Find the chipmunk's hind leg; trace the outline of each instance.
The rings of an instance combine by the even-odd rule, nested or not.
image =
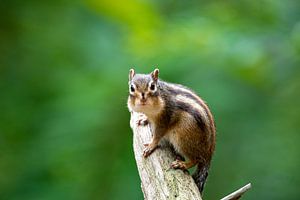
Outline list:
[[[198,163],[197,160],[192,160],[186,161],[176,160],[171,163],[171,167],[175,169],[179,169],[186,170],[194,166]]]
[[[185,161],[185,157],[176,151],[173,145],[169,143],[166,144],[168,144],[167,148],[168,146],[172,152],[175,156],[176,160]]]

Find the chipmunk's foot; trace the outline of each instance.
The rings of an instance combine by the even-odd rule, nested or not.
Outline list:
[[[153,143],[147,144],[149,143],[143,145],[145,146],[145,147],[143,151],[143,155],[145,158],[152,154],[153,152],[153,151],[158,147],[151,144]]]
[[[148,124],[149,123],[147,117],[144,115],[140,115],[137,121],[136,122],[138,126],[144,126]]]
[[[181,160],[176,159],[176,160],[171,163],[171,168],[178,169],[186,170],[187,169],[186,166],[185,162]]]

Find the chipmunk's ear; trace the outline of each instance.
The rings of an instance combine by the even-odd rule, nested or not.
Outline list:
[[[159,71],[160,70],[156,68],[152,73],[151,71],[151,76],[154,81],[157,81],[158,79]]]
[[[130,69],[129,74],[129,81],[131,81],[135,74],[135,73],[134,69]]]

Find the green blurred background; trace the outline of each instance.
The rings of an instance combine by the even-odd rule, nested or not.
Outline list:
[[[215,116],[218,133],[216,151],[204,195],[204,199],[218,199],[250,181],[254,186],[242,199],[300,199],[300,193],[300,105],[300,1],[264,0],[260,1],[246,0],[212,1],[136,0],[118,1],[102,0],[76,1],[36,0],[20,1],[2,0],[0,8],[0,113],[0,200],[30,200],[143,199],[132,149],[132,135],[129,125],[129,114],[126,107],[128,70],[133,66],[137,72],[148,73],[158,65],[162,79],[186,85],[198,92],[208,103]]]

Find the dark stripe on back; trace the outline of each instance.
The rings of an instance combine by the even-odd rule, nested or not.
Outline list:
[[[207,111],[202,105],[202,103],[198,98],[191,94],[187,92],[183,91],[176,90],[172,88],[168,88],[168,89],[171,93],[172,94],[176,96],[177,95],[182,95],[191,99],[195,100],[198,104],[204,108],[207,113]],[[183,88],[183,89],[187,89],[188,90],[187,88]],[[191,92],[193,93],[192,90]]]
[[[195,101],[204,109],[209,119],[210,125],[211,126],[206,128],[210,128],[213,133],[215,128],[214,121],[210,112],[207,105],[199,99],[201,97],[194,97],[197,96],[197,95],[189,89],[185,87],[183,87],[179,85],[171,84],[174,85],[176,87],[188,90],[192,93],[195,95],[193,95],[188,92],[183,91],[174,89],[175,88],[168,87],[168,84],[166,84],[167,88],[167,91],[168,89],[170,93],[176,96],[177,95],[182,95]],[[201,118],[205,117],[203,116],[201,116]],[[204,119],[202,119],[200,120],[204,121]]]
[[[196,121],[198,125],[203,132],[205,132],[206,128],[206,125],[200,113],[195,110],[192,106],[186,103],[178,101],[176,104],[177,108],[186,112],[192,115]]]

